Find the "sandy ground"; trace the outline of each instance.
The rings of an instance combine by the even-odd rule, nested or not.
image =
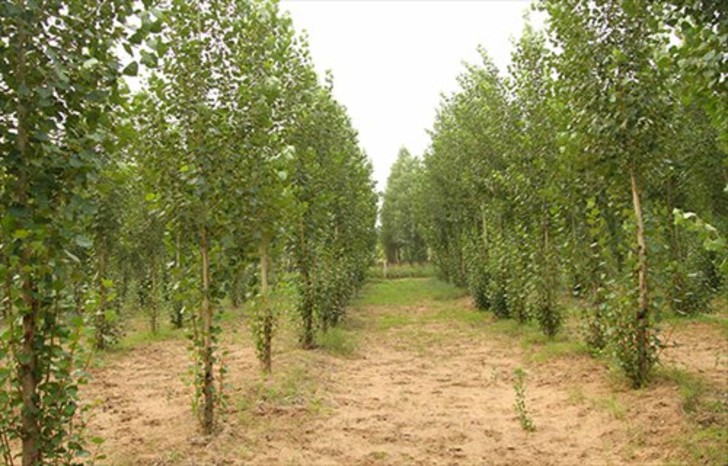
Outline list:
[[[647,389],[632,391],[600,362],[578,352],[537,359],[538,345],[521,345],[510,336],[489,332],[486,323],[478,326],[458,320],[428,319],[440,310],[441,302],[410,307],[363,306],[353,310],[349,330],[359,343],[354,354],[339,357],[320,350],[306,352],[282,345],[275,354],[273,378],[263,383],[243,322],[237,333],[226,335],[229,398],[218,433],[212,438],[201,437],[190,405],[191,386],[187,385],[189,359],[183,339],[149,343],[108,357],[103,365],[95,369],[92,383],[85,389],[86,399],[95,405],[88,433],[106,438],[96,453],[108,454],[107,465],[377,465],[381,464],[464,465],[601,465],[681,463],[683,439],[690,426],[675,383],[658,380]],[[725,336],[699,324],[676,332],[675,343],[664,352],[665,364],[683,366],[705,375],[724,392],[728,389]],[[528,433],[521,428],[514,407],[513,371],[520,366],[526,371],[526,405],[537,430]],[[390,311],[422,317],[409,324],[382,329],[376,322]],[[468,302],[461,299],[454,304],[471,313]]]

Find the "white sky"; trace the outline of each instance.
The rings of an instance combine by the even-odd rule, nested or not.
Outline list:
[[[512,41],[520,37],[524,23],[524,14],[529,8],[530,0],[493,1],[477,0],[280,0],[281,10],[290,12],[296,31],[307,31],[313,59],[322,76],[325,69],[333,72],[335,97],[346,107],[355,127],[359,132],[360,143],[372,160],[378,190],[384,190],[389,169],[402,145],[416,155],[421,155],[430,142],[426,132],[433,124],[441,93],[449,94],[457,89],[456,76],[463,71],[463,62],[478,63],[477,44],[484,46],[498,68],[505,73],[512,48]],[[535,11],[531,15],[535,28],[543,25],[543,17]]]

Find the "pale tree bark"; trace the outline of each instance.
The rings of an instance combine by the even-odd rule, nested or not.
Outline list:
[[[272,371],[272,346],[273,318],[271,310],[269,307],[268,298],[269,289],[268,282],[269,267],[268,246],[268,240],[263,240],[259,246],[260,260],[261,298],[261,311],[263,315],[262,329],[263,349],[261,357],[262,368],[263,372],[267,374]]]
[[[21,294],[25,307],[22,319],[23,336],[18,371],[21,387],[21,397],[23,405],[22,414],[22,466],[34,466],[41,463],[41,432],[39,422],[39,412],[37,386],[38,382],[38,355],[34,347],[41,304],[35,296],[37,291],[36,285],[32,271],[22,272],[22,281]],[[27,149],[28,137],[27,129],[28,109],[23,96],[19,96],[17,110],[17,125],[16,148],[22,159],[27,158]],[[26,50],[27,33],[22,18],[18,23],[17,46],[18,59],[16,73],[21,86],[25,86],[26,64]],[[27,203],[27,192],[28,188],[24,173],[21,172],[18,185],[19,189],[18,198],[21,203]],[[24,262],[30,262],[29,252],[26,248],[23,253]],[[20,8],[25,8],[25,2],[21,2]],[[20,270],[27,264],[21,264]]]
[[[641,203],[641,196],[637,180],[637,176],[635,168],[631,166],[630,171],[631,188],[637,231],[638,277],[639,296],[638,301],[638,308],[636,316],[637,331],[636,340],[638,356],[638,368],[640,380],[640,384],[644,381],[649,370],[648,349],[649,301],[647,275],[648,273],[647,252],[643,214]]]
[[[106,263],[105,250],[100,244],[97,254],[98,266],[98,285],[99,295],[98,306],[95,312],[96,336],[96,349],[104,349],[106,345],[105,344],[104,334],[105,330],[105,316],[107,296],[104,278],[106,271]]]
[[[203,429],[206,434],[211,434],[214,426],[214,406],[215,402],[213,365],[212,344],[212,329],[213,311],[210,296],[210,268],[209,247],[206,229],[203,227],[201,233],[200,251],[202,262],[202,302],[201,311],[203,346],[202,360],[203,366],[203,414],[202,418],[203,422]]]

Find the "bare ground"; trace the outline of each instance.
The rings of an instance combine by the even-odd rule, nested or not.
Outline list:
[[[353,310],[346,334],[359,342],[353,354],[336,356],[321,350],[307,352],[282,344],[275,355],[273,377],[262,382],[244,321],[235,321],[236,331],[226,334],[228,376],[226,392],[229,398],[218,433],[210,439],[200,436],[191,407],[191,388],[186,382],[189,361],[184,340],[178,339],[143,344],[122,353],[109,356],[85,391],[88,402],[95,405],[88,433],[106,438],[97,453],[108,455],[107,463],[117,465],[243,465],[340,464],[344,465],[421,464],[555,465],[688,464],[696,458],[686,456],[686,441],[694,430],[676,382],[660,377],[647,389],[632,391],[605,364],[578,351],[551,351],[541,343],[524,344],[522,338],[497,331],[487,317],[473,319],[466,299],[444,302],[428,301],[411,306],[361,305]],[[680,366],[705,376],[713,390],[725,395],[728,388],[728,343],[724,335],[707,324],[696,324],[676,331],[673,344],[664,353],[665,366]],[[528,433],[521,428],[514,407],[513,371],[519,366],[527,370],[526,406],[537,430]],[[459,310],[467,319],[438,318],[446,307]],[[381,325],[390,313],[404,317],[397,325]],[[284,330],[281,340],[291,337]]]

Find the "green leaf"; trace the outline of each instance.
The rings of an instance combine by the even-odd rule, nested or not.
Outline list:
[[[21,229],[14,231],[13,235],[15,239],[21,239],[19,240],[25,239],[30,236],[30,231],[22,229]]]
[[[143,50],[139,53],[141,53],[141,64],[142,64],[148,68],[156,68],[157,66],[157,56],[144,50]]]
[[[94,57],[92,57],[83,62],[82,67],[86,69],[90,69],[96,66],[99,62],[99,60]]]
[[[91,248],[93,245],[93,241],[84,235],[75,235],[74,240],[75,244],[80,247],[86,249]]]
[[[68,257],[74,262],[78,264],[82,263],[81,262],[80,259],[69,251],[64,249],[64,254]]]
[[[139,66],[137,62],[134,61],[130,63],[123,69],[123,74],[129,76],[137,76]]]

